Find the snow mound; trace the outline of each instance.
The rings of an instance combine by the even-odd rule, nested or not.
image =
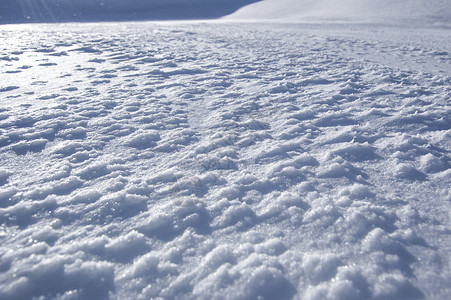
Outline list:
[[[247,20],[251,19],[270,20],[301,21],[341,21],[364,22],[384,22],[389,23],[405,21],[409,22],[436,23],[445,23],[449,24],[451,19],[451,2],[446,0],[398,0],[396,1],[386,0],[278,0],[266,0],[249,5],[241,9],[226,18],[231,19],[242,19]]]

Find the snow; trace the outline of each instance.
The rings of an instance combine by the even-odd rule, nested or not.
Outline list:
[[[390,6],[383,1],[340,2],[345,9],[336,11],[332,1],[280,1],[264,0],[246,7],[226,19],[216,21],[30,24],[1,25],[0,66],[0,299],[345,299],[449,299],[451,277],[450,150],[451,40],[446,24],[448,1],[412,1],[407,11],[404,0]],[[357,11],[365,22],[349,16]],[[398,18],[401,10],[407,12],[404,19]]]
[[[446,0],[397,0],[395,1],[385,0],[275,0],[264,0],[241,8],[236,12],[226,18],[241,20],[268,20],[290,22],[296,21],[311,22],[342,22],[375,23],[412,25],[412,23],[423,26],[439,25],[442,26],[450,26],[451,14],[451,3]]]

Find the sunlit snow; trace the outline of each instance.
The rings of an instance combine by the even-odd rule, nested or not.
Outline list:
[[[388,24],[394,23],[401,24],[428,26],[432,24],[438,24],[451,26],[451,2],[448,0],[431,0],[427,1],[423,0],[264,0],[242,8],[235,13],[227,17],[231,19],[248,19],[290,21],[316,22],[320,21],[327,22],[357,22],[364,23],[373,22]]]
[[[232,17],[217,21],[43,24],[7,25],[0,26],[0,299],[71,299],[447,299],[451,293],[450,149],[451,35],[444,22],[397,23],[394,16],[387,26],[378,21],[355,24],[317,19],[306,22],[258,22],[254,16],[274,0],[265,0],[240,10]],[[278,11],[271,16],[280,20]]]

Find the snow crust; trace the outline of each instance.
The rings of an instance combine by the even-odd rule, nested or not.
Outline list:
[[[450,145],[451,43],[448,29],[395,28],[390,26],[198,23],[145,23],[6,25],[0,29],[0,69],[0,299],[305,299],[447,299],[451,293]]]

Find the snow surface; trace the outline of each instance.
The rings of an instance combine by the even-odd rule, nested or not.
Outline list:
[[[235,13],[227,17],[231,19],[242,19],[247,20],[251,19],[268,20],[296,21],[359,22],[398,23],[429,25],[444,25],[451,26],[451,1],[447,0],[347,0],[264,0],[242,8]]]
[[[448,299],[451,292],[451,216],[450,212],[451,90],[451,36],[447,28],[366,24],[241,23],[217,22],[167,22],[1,25],[0,42],[0,300],[33,299],[375,299]]]

